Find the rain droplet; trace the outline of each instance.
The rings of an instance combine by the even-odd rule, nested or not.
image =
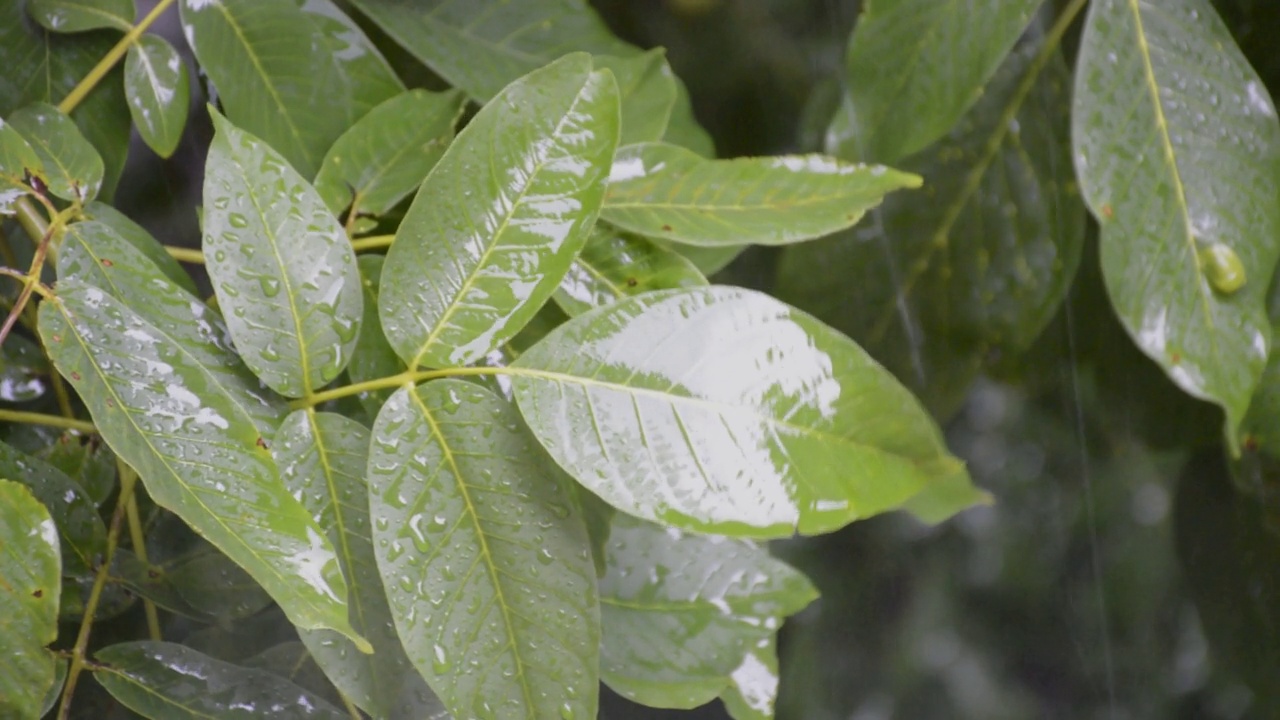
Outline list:
[[[451,669],[452,665],[446,650],[443,646],[436,644],[433,649],[433,658],[432,669],[437,674],[445,674]]]

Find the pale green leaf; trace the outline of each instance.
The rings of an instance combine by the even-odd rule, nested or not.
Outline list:
[[[25,138],[41,161],[47,174],[48,190],[54,195],[65,200],[86,202],[95,198],[103,182],[104,170],[103,160],[70,118],[53,106],[43,103],[33,103],[8,115],[7,122]]]
[[[68,671],[69,659],[65,657],[59,657],[56,661],[56,665],[54,681],[49,687],[41,703],[41,708],[35,716],[43,718],[48,716],[60,699]]]
[[[847,163],[819,155],[708,160],[678,146],[661,143],[644,143],[619,149],[610,176],[608,192],[599,217],[611,225],[640,235],[686,244],[708,246],[753,244],[782,245],[816,238],[854,225],[868,209],[877,206],[886,194],[899,189],[920,187],[920,177],[882,167]]]
[[[39,179],[46,184],[48,180],[40,157],[17,129],[0,119],[0,215],[11,214],[13,210],[13,204],[20,198],[32,192],[31,180],[33,176]]]
[[[382,216],[418,187],[445,151],[454,136],[454,125],[462,108],[463,96],[457,92],[435,93],[414,89],[395,96],[374,108],[340,136],[325,156],[315,182],[315,188],[333,213],[338,214],[350,207],[351,215]]]
[[[55,32],[64,33],[72,33],[102,28],[109,28],[125,31],[132,29],[136,11],[133,0],[28,0],[26,4],[27,12],[42,26]]]
[[[203,232],[206,267],[235,344],[246,364],[271,388],[291,398],[307,395],[330,383],[346,367],[356,340],[363,310],[359,274],[349,239],[314,189],[270,146],[215,114],[215,134],[206,165],[204,188],[205,210]]]
[[[54,520],[60,539],[63,572],[69,575],[92,576],[106,548],[106,528],[98,514],[96,503],[70,478],[60,470],[42,460],[25,454],[4,443],[0,443],[0,477],[24,484],[46,508]]]
[[[747,249],[749,245],[698,246],[675,243],[664,243],[660,241],[654,241],[657,245],[678,253],[688,259],[708,278],[725,268]]]
[[[161,157],[168,158],[175,150],[185,127],[190,101],[190,80],[179,53],[165,40],[157,35],[145,34],[129,47],[125,63],[125,89],[131,115],[141,138]]]
[[[405,87],[379,49],[364,33],[360,26],[347,16],[334,0],[304,0],[299,7],[319,32],[319,36],[332,55],[333,61],[341,71],[338,77],[341,86],[319,88],[323,91],[351,98],[351,108],[346,127],[363,117],[379,104],[405,91]],[[322,105],[331,112],[333,105]]]
[[[1090,5],[1080,49],[1072,113],[1075,165],[1085,200],[1101,225],[1100,249],[1104,278],[1111,301],[1130,336],[1188,394],[1217,404],[1226,412],[1226,436],[1232,451],[1238,451],[1238,429],[1266,363],[1272,335],[1265,307],[1269,282],[1280,252],[1280,183],[1274,169],[1280,160],[1280,125],[1266,89],[1207,0],[1167,0],[1156,5],[1129,0],[1101,0]],[[1212,274],[1221,257],[1234,257],[1247,274],[1242,287],[1216,287]]]
[[[352,627],[370,642],[374,650],[372,655],[361,654],[349,640],[329,630],[301,631],[300,636],[319,666],[342,693],[374,717],[421,717],[431,706],[432,695],[402,650],[378,571],[369,521],[369,495],[365,477],[371,433],[359,423],[337,414],[300,410],[290,415],[282,425],[272,450],[287,488],[306,506],[337,550],[342,569],[350,584],[349,615]]]
[[[266,717],[282,720],[314,719],[323,720],[350,720],[348,716],[327,702],[280,677],[264,670],[251,670],[218,660],[179,644],[157,641],[138,641],[111,645],[95,652],[94,678],[119,702],[145,717],[157,720],[255,720]]]
[[[768,644],[784,618],[806,607],[818,594],[804,576],[751,542],[720,537],[686,534],[618,514],[607,547],[607,572],[600,582],[602,624],[601,669],[603,679],[613,690],[635,701],[654,707],[691,708],[713,700],[730,686],[742,666],[752,669],[751,659],[761,643]]]
[[[920,150],[942,137],[981,96],[985,85],[1029,23],[1042,0],[881,0],[863,5],[863,11],[847,48],[844,95],[827,133],[827,150],[849,159],[891,163]]]
[[[261,434],[243,408],[225,392],[192,352],[104,291],[71,277],[59,281],[57,295],[40,304],[39,323],[41,338],[59,372],[71,381],[106,441],[141,477],[152,500],[180,517],[252,575],[281,606],[294,624],[303,628],[328,627],[354,636],[346,619],[346,587],[333,549],[307,512],[285,489]]]
[[[167,279],[192,295],[198,294],[195,283],[174,257],[167,252],[162,244],[153,237],[147,230],[113,207],[98,201],[92,201],[83,208],[84,219],[95,220],[108,226],[123,239],[130,243],[157,267]]]
[[[373,430],[368,475],[375,552],[399,635],[410,658],[455,717],[595,718],[597,710],[599,623],[596,584],[585,528],[567,488],[557,481],[513,406],[478,385],[458,380],[438,380],[417,388],[403,387],[385,403]]]
[[[602,224],[597,223],[581,253],[573,262],[554,295],[555,302],[570,316],[575,316],[596,307],[607,305],[620,299],[652,290],[702,286],[707,284],[707,280],[690,261],[675,252],[662,248],[647,240],[619,232]]]
[[[962,471],[960,463],[948,454],[937,427],[906,389],[851,341],[807,315],[758,292],[724,287],[657,291],[626,299],[569,320],[519,357],[512,369],[512,383],[521,411],[543,445],[572,476],[610,504],[639,517],[695,530],[758,537],[828,532],[859,518],[901,506],[928,484]]]
[[[615,83],[607,72],[592,72],[590,56],[574,53],[515,82],[481,110],[456,139],[420,189],[389,250],[382,278],[379,312],[387,339],[409,366],[449,367],[470,364],[515,335],[550,297],[587,238],[599,208],[618,135],[618,103]]]
[[[49,513],[32,494],[28,487],[0,478],[0,618],[0,645],[6,652],[5,667],[0,673],[0,716],[21,718],[39,718],[46,693],[55,682],[56,666],[55,656],[44,647],[57,638],[61,575],[58,533]]]
[[[623,145],[662,139],[677,100],[677,82],[665,58],[665,51],[659,47],[641,54],[624,56],[599,55],[593,58],[596,68],[607,68],[613,73],[618,86],[621,110],[621,134],[619,143]]]
[[[357,261],[362,280],[364,304],[364,313],[360,331],[347,373],[352,383],[359,383],[396,375],[406,370],[405,366],[388,342],[382,328],[378,314],[379,300],[379,285],[385,257],[377,255],[361,255]],[[359,394],[360,401],[371,417],[375,417],[394,389],[377,389]]]
[[[732,720],[773,720],[780,675],[776,646],[776,637],[770,637],[759,641],[743,657],[742,662],[730,675],[731,683],[719,697]]]

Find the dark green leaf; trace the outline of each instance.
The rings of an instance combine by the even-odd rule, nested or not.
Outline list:
[[[125,64],[125,89],[132,118],[141,138],[160,156],[167,158],[175,151],[185,126],[190,102],[190,81],[185,67],[177,51],[164,39],[156,35],[146,34],[129,48]]]
[[[659,47],[641,54],[620,57],[604,55],[596,56],[593,61],[596,67],[609,69],[614,75],[618,86],[621,110],[621,133],[619,145],[662,140],[678,96],[677,81],[665,58],[665,51]]]
[[[710,135],[697,121],[693,114],[692,104],[687,90],[682,82],[676,77],[677,93],[677,100],[670,117],[666,131],[661,139],[665,142],[683,147],[704,157],[715,157],[716,153],[714,143]]]
[[[101,507],[115,489],[117,470],[116,458],[109,448],[96,437],[88,437],[69,430],[36,456],[63,472],[82,488],[95,504]],[[11,343],[15,337],[11,336],[5,344]]]
[[[597,711],[599,620],[595,578],[585,528],[566,487],[561,485],[523,426],[514,407],[478,385],[458,380],[442,380],[400,389],[383,407],[372,433],[368,475],[375,552],[397,628],[410,658],[455,717],[595,718]]]
[[[63,689],[68,670],[69,658],[61,657],[56,659],[56,665],[54,682],[49,687],[42,701],[40,710],[34,717],[47,717],[59,700]]]
[[[174,512],[256,578],[300,628],[328,627],[353,635],[346,618],[346,588],[333,549],[304,508],[285,489],[253,420],[190,351],[102,290],[69,277],[58,282],[58,295],[40,303],[40,334],[57,369],[70,380],[91,413],[104,439],[143,478],[150,497],[159,505]]]
[[[551,295],[587,238],[599,208],[618,133],[618,102],[615,84],[608,72],[592,72],[590,56],[574,53],[514,83],[481,110],[458,137],[424,183],[396,235],[383,271],[379,312],[387,339],[409,366],[451,367],[473,363],[516,334]]]
[[[163,273],[166,278],[193,296],[197,295],[197,289],[191,277],[181,266],[149,232],[128,217],[111,206],[94,200],[84,207],[84,218],[90,220],[95,220],[110,227],[117,234],[132,245]]]
[[[111,28],[123,31],[132,29],[136,11],[133,0],[29,0],[26,4],[28,13],[42,26],[53,31],[63,33],[72,33],[102,28]]]
[[[14,334],[6,338],[0,350],[0,401],[11,402],[28,402],[43,396],[48,388],[44,377],[51,371],[48,362],[39,346],[22,336]]]
[[[706,277],[710,277],[725,268],[747,249],[748,245],[729,245],[710,247],[687,245],[654,241],[659,245],[679,254],[690,260]]]
[[[628,235],[597,223],[581,253],[573,262],[554,295],[555,301],[568,315],[573,316],[633,295],[652,290],[691,287],[707,285],[706,279],[690,261],[675,252],[662,248],[645,239]]]
[[[108,577],[111,582],[118,585],[139,596],[151,601],[164,610],[203,622],[212,622],[213,618],[188,603],[172,584],[163,566],[145,563],[131,552],[122,548],[117,548],[113,555]]]
[[[214,621],[224,624],[253,615],[271,604],[271,596],[247,573],[225,555],[210,548],[191,557],[172,564],[167,569],[167,578],[173,588],[188,606]]]
[[[215,114],[216,133],[208,157],[204,186],[205,211],[203,231],[206,266],[233,339],[246,364],[272,389],[292,398],[308,395],[336,378],[346,366],[355,343],[363,311],[360,281],[354,252],[346,235],[315,190],[280,155],[258,139]]]
[[[295,640],[279,643],[243,660],[238,664],[247,669],[261,669],[281,677],[337,706],[343,704],[341,696],[316,663],[303,643]]]
[[[828,150],[848,159],[891,163],[920,150],[945,135],[982,94],[984,88],[1043,0],[883,0],[866,4],[849,43],[846,62],[845,95],[827,133]]]
[[[58,197],[72,201],[86,202],[95,198],[103,182],[104,168],[102,159],[70,118],[53,106],[43,103],[35,103],[22,108],[7,116],[8,123],[27,140],[41,161],[46,172],[49,191]]]
[[[877,166],[856,165],[819,155],[708,160],[678,146],[661,143],[644,143],[621,148],[614,163],[601,219],[616,227],[649,237],[687,244],[709,246],[753,244],[782,245],[813,239],[854,225],[868,209],[877,206],[886,194],[899,189],[920,187],[920,177]]]
[[[56,639],[61,582],[58,533],[48,511],[40,503],[26,486],[0,478],[0,579],[0,618],[0,646],[6,651],[5,668],[0,674],[0,713],[6,717],[39,718],[45,695],[55,681],[56,667],[55,656],[44,647]]]
[[[0,442],[0,477],[25,484],[48,510],[56,525],[61,542],[63,571],[69,575],[91,576],[106,547],[106,529],[97,511],[97,504],[70,478],[58,469],[43,461],[20,452],[6,444]]]
[[[406,368],[386,339],[378,314],[379,285],[385,257],[376,255],[358,256],[358,265],[362,279],[364,306],[364,313],[360,331],[347,373],[353,384],[391,376],[403,372]],[[371,417],[375,417],[394,389],[370,390],[360,394],[360,401]]]
[[[1239,427],[1266,364],[1272,334],[1265,307],[1269,279],[1280,254],[1280,186],[1274,168],[1280,157],[1280,125],[1268,93],[1207,0],[1168,0],[1157,5],[1102,0],[1091,4],[1080,51],[1072,114],[1077,172],[1086,201],[1101,225],[1101,258],[1108,294],[1131,337],[1187,394],[1219,404],[1225,410],[1227,443],[1237,452]],[[1230,252],[1249,273],[1243,286],[1234,291],[1214,286],[1212,262]]]
[[[315,187],[332,213],[339,214],[350,206],[352,216],[368,215],[380,217],[418,187],[443,154],[454,136],[454,126],[462,106],[463,97],[459,92],[433,93],[422,90],[410,90],[383,102],[359,120],[339,138],[325,156],[315,182]]]
[[[267,717],[289,720],[304,718],[343,720],[348,717],[328,703],[280,677],[262,670],[250,670],[214,659],[192,649],[168,642],[140,641],[111,645],[96,652],[95,679],[126,707],[154,720],[203,720],[209,718],[228,720],[248,720]]]
[[[18,130],[0,119],[0,215],[11,214],[13,205],[19,198],[33,191],[29,181],[32,175],[47,183],[47,176],[39,156]]]
[[[901,506],[924,487],[964,469],[945,449],[939,430],[911,395],[854,343],[810,317],[760,293],[725,286],[676,291],[658,291],[623,300],[572,319],[520,356],[514,364],[512,382],[521,411],[540,441],[572,476],[613,506],[640,517],[695,530],[764,537],[827,532],[856,519]]]

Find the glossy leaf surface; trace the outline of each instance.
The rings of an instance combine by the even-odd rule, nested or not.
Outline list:
[[[109,28],[126,31],[132,28],[136,12],[133,0],[29,0],[26,4],[27,11],[34,20],[47,29],[61,33],[71,33],[102,28]]]
[[[114,453],[96,437],[86,437],[74,431],[68,431],[36,456],[63,472],[82,488],[99,508],[115,489],[117,468]],[[6,347],[15,338],[6,339]]]
[[[348,377],[353,384],[395,375],[406,370],[405,365],[387,341],[378,316],[380,280],[385,257],[376,255],[363,255],[358,257],[357,263],[361,274],[364,302],[364,314],[353,355],[347,370]],[[380,389],[361,393],[360,400],[371,417],[375,417],[385,401],[395,389]]]
[[[61,580],[58,533],[49,513],[24,485],[0,478],[0,579],[0,615],[5,619],[0,624],[0,646],[6,649],[5,669],[0,674],[0,713],[7,717],[39,717],[45,695],[55,681],[55,656],[44,647],[56,639]]]
[[[90,220],[95,220],[110,227],[117,234],[136,248],[161,271],[167,279],[192,295],[197,295],[197,289],[191,277],[182,267],[148,231],[131,219],[113,207],[102,202],[94,201],[84,206],[84,218]]]
[[[148,34],[142,36],[129,48],[125,63],[125,89],[132,118],[141,138],[160,156],[167,158],[174,152],[185,127],[190,101],[190,82],[181,58],[175,48],[160,36]]]
[[[405,655],[397,635],[378,570],[371,536],[368,487],[364,481],[371,435],[365,427],[341,415],[301,410],[292,413],[281,426],[273,451],[285,484],[312,514],[337,551],[344,575],[350,582],[349,615],[353,628],[370,642],[375,651],[371,655],[361,654],[351,641],[330,630],[302,631],[300,636],[319,666],[344,695],[375,717],[420,717],[433,697]]]
[[[0,215],[13,213],[12,206],[21,197],[31,192],[30,175],[47,181],[40,157],[17,129],[0,119]]]
[[[607,502],[638,517],[695,530],[761,537],[827,532],[857,519],[900,506],[928,484],[964,470],[947,452],[937,428],[911,395],[854,343],[811,317],[760,293],[733,287],[650,292],[589,312],[562,325],[517,359],[512,382],[521,411],[535,434],[564,470]]]
[[[770,637],[759,641],[744,655],[741,663],[730,675],[731,683],[720,696],[727,712],[735,720],[773,720],[775,705],[780,679],[780,673],[776,647],[776,638]]]
[[[460,366],[476,361],[516,334],[552,294],[587,238],[601,202],[618,135],[618,103],[616,87],[609,73],[592,71],[590,56],[574,53],[515,82],[482,109],[460,134],[423,185],[397,233],[383,271],[379,309],[386,338],[411,368]]]
[[[1102,226],[1101,258],[1108,295],[1131,337],[1187,394],[1219,404],[1227,412],[1226,435],[1233,450],[1238,444],[1237,430],[1266,363],[1272,333],[1265,309],[1268,281],[1280,254],[1280,184],[1272,167],[1280,160],[1280,130],[1274,104],[1208,1],[1170,0],[1157,6],[1111,0],[1091,4],[1081,45],[1073,108],[1075,164],[1085,200]],[[1235,292],[1223,292],[1212,285],[1206,252],[1219,244],[1228,247],[1249,273],[1245,284]]]
[[[61,471],[45,462],[20,452],[7,444],[0,442],[0,478],[16,481],[28,487],[34,495],[45,507],[57,527],[62,555],[62,570],[69,575],[91,576],[106,549],[106,529],[97,511],[97,506],[84,490]]]
[[[8,116],[8,123],[26,139],[44,166],[49,192],[64,200],[85,202],[96,197],[103,181],[104,167],[102,159],[70,118],[52,106],[42,103],[36,103],[22,108]]]
[[[291,720],[299,718],[339,720],[349,717],[324,700],[269,672],[247,669],[215,659],[190,648],[170,642],[139,641],[115,644],[97,651],[94,655],[100,665],[94,668],[94,678],[118,701],[145,717],[169,720],[193,720],[207,718],[235,720],[269,717]]]
[[[377,106],[341,135],[325,155],[314,186],[333,213],[339,214],[348,208],[353,216],[366,215],[381,216],[418,187],[443,154],[454,136],[454,126],[462,107],[463,96],[455,91],[436,93],[415,89],[398,95]]]
[[[828,131],[826,149],[853,160],[891,163],[922,149],[947,133],[983,92],[983,88],[1026,27],[1043,0],[884,0],[866,4],[847,48],[844,96]]]
[[[266,141],[305,177],[313,177],[324,155],[340,134],[372,107],[403,89],[367,38],[326,0],[313,0],[302,6],[292,0],[220,0],[216,2],[182,0],[180,7],[185,35],[202,69],[217,87],[222,107],[232,122]]]
[[[621,148],[613,166],[601,218],[613,226],[651,238],[702,246],[755,244],[784,245],[820,237],[853,225],[891,191],[920,186],[920,177],[882,167],[857,165],[818,155],[708,160],[677,146],[661,143],[645,143]]]
[[[358,335],[363,303],[355,255],[348,238],[318,194],[278,153],[250,134],[215,115],[216,134],[211,145],[204,183],[205,210],[203,224],[206,266],[235,344],[246,364],[270,387],[285,396],[300,397],[329,384],[345,368]]]
[[[456,717],[535,718],[556,717],[595,718],[597,710],[599,620],[595,576],[584,526],[567,488],[556,480],[512,405],[472,382],[440,380],[400,390],[385,404],[373,428],[368,475],[375,552],[399,635],[412,661]]]
[[[0,347],[0,400],[7,402],[26,402],[37,399],[45,394],[47,387],[44,377],[49,373],[50,366],[40,347],[36,344],[19,335],[10,335]]]
[[[739,666],[749,665],[759,643],[768,644],[784,617],[801,610],[818,596],[804,575],[770,556],[765,550],[749,542],[712,536],[688,535],[621,515],[616,517],[607,547],[607,573],[600,581],[603,636],[601,659],[602,678],[614,690],[645,705],[688,709],[711,701],[729,687]]]
[[[249,572],[280,605],[293,623],[304,628],[328,627],[353,635],[346,618],[346,588],[332,547],[303,507],[284,489],[265,443],[249,415],[217,383],[213,375],[179,343],[102,290],[70,277],[59,282],[57,296],[40,303],[40,335],[54,363],[83,399],[105,440],[142,478],[152,500],[170,510]]]
[[[692,287],[707,285],[707,280],[690,261],[677,253],[660,247],[645,239],[619,232],[599,223],[593,230],[584,249],[571,265],[554,296],[557,304],[570,316],[575,316],[594,308],[604,306],[620,299],[652,290]]]
[[[406,49],[451,84],[483,103],[498,94],[507,84],[574,50],[609,55],[633,54],[635,49],[614,37],[585,0],[523,0],[514,3],[507,0],[355,0],[351,3]]]
[[[594,58],[595,67],[609,69],[614,75],[618,86],[621,108],[621,134],[619,143],[623,145],[662,140],[679,94],[674,74],[665,59],[665,51],[659,47],[641,54],[621,57],[602,55]]]
[[[222,319],[193,295],[169,282],[167,277],[133,242],[100,221],[88,221],[72,225],[65,234],[58,262],[59,277],[78,279],[105,291],[164,334],[206,372],[218,390],[250,417],[263,438],[271,439],[285,412],[282,400],[260,383],[235,352]]]

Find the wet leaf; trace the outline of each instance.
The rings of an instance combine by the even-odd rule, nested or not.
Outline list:
[[[463,96],[455,91],[435,93],[414,89],[398,95],[377,106],[341,135],[325,156],[315,182],[315,188],[333,214],[340,214],[350,206],[352,216],[382,216],[418,187],[445,151],[454,136],[454,126],[462,106]]]
[[[267,716],[290,720],[297,718],[318,718],[326,720],[343,720],[348,717],[327,702],[307,692],[290,682],[264,670],[251,670],[214,659],[195,650],[171,642],[140,641],[115,644],[96,651],[94,655],[99,664],[93,670],[95,679],[122,704],[145,717],[169,720],[194,720],[214,717],[229,720],[248,720]]]
[[[261,435],[269,441],[285,412],[283,401],[260,383],[235,352],[222,319],[193,295],[169,282],[167,277],[133,242],[100,221],[88,221],[71,225],[65,234],[58,261],[59,276],[63,278],[76,278],[104,290],[161,332],[201,366],[223,394],[251,418]]]
[[[260,669],[274,674],[287,680],[336,706],[343,705],[341,696],[311,656],[305,645],[298,641],[288,641],[277,644],[239,662],[240,666],[249,669]]]
[[[102,290],[71,277],[59,282],[57,296],[40,303],[40,334],[56,367],[75,387],[105,439],[125,462],[137,470],[154,502],[176,514],[256,578],[300,628],[328,627],[353,635],[346,618],[346,588],[333,550],[305,509],[284,489],[263,439],[247,412],[219,386],[213,374],[185,347]]]
[[[662,248],[647,240],[619,232],[602,224],[597,223],[581,253],[573,262],[554,295],[555,302],[571,317],[597,307],[604,306],[620,299],[652,290],[702,286],[707,284],[707,280],[690,261],[675,252]]]
[[[985,86],[1034,15],[1043,0],[982,0],[978,2],[955,0],[886,0],[866,4],[847,47],[844,95],[827,133],[827,149],[851,160],[893,163],[922,149],[942,137],[982,95]]]
[[[48,388],[44,377],[50,373],[50,367],[40,347],[22,336],[14,334],[6,338],[4,344],[0,348],[0,401],[18,403],[31,401],[42,397]]]
[[[302,6],[293,0],[220,0],[216,2],[182,0],[180,7],[184,33],[202,69],[217,88],[221,105],[229,121],[267,142],[304,176],[313,178],[326,151],[341,134],[372,107],[404,89],[368,39],[327,0],[311,0]]]
[[[13,204],[21,197],[31,193],[30,176],[38,177],[47,184],[47,177],[40,158],[28,142],[17,129],[0,119],[0,215],[13,214]]]
[[[102,28],[109,28],[125,31],[132,29],[136,11],[133,0],[27,0],[26,11],[42,26],[58,33],[73,33]]]
[[[0,673],[0,712],[7,717],[38,717],[47,691],[55,681],[56,666],[55,656],[44,647],[56,639],[61,580],[58,534],[49,513],[25,486],[0,478],[0,579],[0,616],[6,620],[0,624],[0,646],[6,649],[5,671]]]
[[[664,48],[655,48],[641,54],[622,56],[599,55],[593,58],[595,67],[608,69],[613,73],[618,86],[621,111],[621,128],[620,145],[661,140],[667,129],[667,125],[677,101],[678,93],[674,74],[666,61]]]
[[[364,313],[360,331],[347,373],[352,383],[359,383],[395,375],[404,371],[405,366],[388,342],[382,328],[378,313],[379,284],[385,257],[376,255],[361,255],[357,261],[362,280],[364,304]],[[395,389],[380,389],[361,393],[359,399],[371,417],[375,417],[385,401]]]
[[[878,205],[886,194],[899,189],[920,187],[920,178],[883,167],[850,164],[820,155],[708,160],[677,146],[660,143],[644,143],[620,148],[613,166],[601,219],[618,228],[645,236],[686,244],[706,246],[754,244],[783,245],[820,237],[854,225],[867,210]]]
[[[783,618],[805,608],[818,594],[804,576],[751,542],[720,537],[686,534],[618,514],[607,547],[607,573],[600,581],[602,623],[601,670],[606,685],[628,698],[653,707],[690,708],[707,703],[727,690],[737,677],[737,670],[745,664],[750,671],[759,645],[769,646]]]
[[[545,448],[573,477],[611,505],[639,517],[694,530],[757,537],[828,532],[857,519],[901,506],[925,486],[964,470],[947,452],[937,427],[909,393],[854,343],[805,314],[756,291],[722,287],[654,292],[624,300],[571,319],[517,359],[511,381],[522,413]]]
[[[416,697],[431,698],[431,694],[406,656],[397,635],[378,570],[369,521],[369,493],[365,478],[371,433],[362,425],[341,415],[299,409],[284,420],[273,449],[285,486],[306,505],[337,551],[344,575],[350,582],[349,617],[353,628],[370,642],[374,649],[372,656],[360,653],[350,640],[328,630],[300,631],[300,637],[333,684],[357,705],[375,717],[422,717],[427,707],[398,707]]]
[[[145,563],[130,551],[122,548],[117,548],[113,554],[108,577],[109,581],[124,588],[133,593],[148,600],[167,611],[203,622],[211,622],[213,618],[188,603],[172,584],[164,567],[160,565]]]
[[[396,235],[383,271],[379,309],[386,338],[409,366],[453,367],[473,363],[516,334],[550,297],[587,238],[604,193],[604,180],[613,157],[618,133],[618,103],[615,85],[607,72],[592,72],[590,56],[574,53],[515,82],[481,110],[458,137],[424,183]]]
[[[284,396],[302,397],[326,385],[343,371],[354,347],[363,310],[359,276],[354,252],[346,235],[314,189],[282,157],[263,142],[215,114],[216,133],[210,149],[204,184],[205,210],[203,232],[206,267],[232,337],[244,361],[264,383]]]
[[[596,718],[599,621],[595,578],[584,526],[567,488],[558,483],[513,406],[478,385],[458,380],[441,380],[399,390],[384,406],[373,429],[368,474],[374,545],[396,626],[410,658],[455,717]]]
[[[60,198],[71,201],[86,202],[95,198],[103,182],[104,170],[103,160],[68,116],[46,103],[33,103],[8,115],[7,122],[26,139],[44,166],[49,192]]]
[[[254,615],[271,604],[271,596],[244,570],[224,554],[209,547],[204,551],[168,565],[167,577],[173,588],[187,604],[205,617],[225,625],[233,621]]]
[[[108,226],[140,252],[170,281],[194,296],[198,293],[194,281],[173,256],[144,228],[122,213],[111,206],[94,200],[83,208],[85,219],[97,221]]]
[[[157,35],[145,34],[129,47],[125,64],[125,90],[134,124],[144,142],[162,157],[169,158],[176,148],[185,127],[190,101],[190,81],[185,67],[177,51],[164,39]]]
[[[1238,452],[1238,429],[1266,363],[1272,335],[1265,308],[1268,279],[1280,254],[1280,185],[1271,167],[1280,159],[1280,128],[1272,100],[1208,1],[1174,0],[1154,6],[1105,0],[1091,4],[1080,51],[1073,107],[1075,164],[1085,199],[1101,225],[1101,253],[1104,277],[1114,307],[1133,340],[1189,395],[1216,403],[1226,411],[1226,437],[1233,452]],[[1215,288],[1201,249],[1219,244],[1231,249],[1252,279],[1230,293]]]
[[[117,469],[115,454],[96,437],[87,437],[74,431],[68,431],[36,456],[63,472],[82,488],[95,504],[101,507],[115,489]],[[6,342],[6,346],[13,341],[12,335]]]
[[[731,683],[720,696],[728,714],[735,720],[773,720],[780,675],[776,647],[776,638],[771,637],[759,642],[744,655],[742,662],[731,674]]]
[[[66,474],[44,461],[20,452],[6,444],[0,442],[0,477],[26,485],[38,500],[45,506],[57,527],[62,553],[62,569],[67,575],[91,576],[106,548],[106,529],[97,511],[97,504]]]

